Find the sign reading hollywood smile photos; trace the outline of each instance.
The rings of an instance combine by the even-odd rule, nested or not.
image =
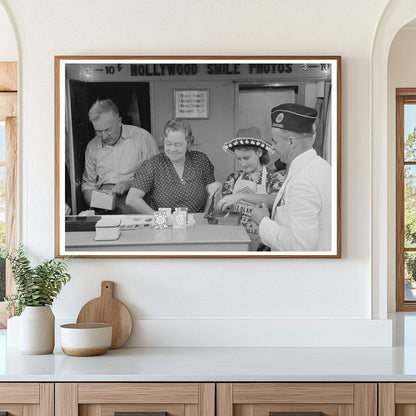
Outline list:
[[[73,255],[87,257],[242,257],[246,258],[311,257],[341,257],[340,149],[341,103],[341,57],[123,57],[57,56],[55,60],[56,185],[55,212],[55,256]],[[96,224],[115,220],[120,224],[118,233],[107,233],[115,238],[97,238]],[[99,204],[111,198],[111,206]]]

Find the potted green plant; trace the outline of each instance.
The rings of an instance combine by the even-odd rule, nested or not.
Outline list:
[[[14,314],[19,316],[19,351],[27,354],[43,354],[50,353],[54,350],[55,319],[51,307],[53,302],[63,287],[70,279],[68,271],[68,258],[46,260],[36,266],[32,266],[24,248],[21,244],[16,250],[9,252],[3,252],[3,256],[10,261],[11,268],[16,286],[16,292],[5,297],[9,310],[14,310]]]

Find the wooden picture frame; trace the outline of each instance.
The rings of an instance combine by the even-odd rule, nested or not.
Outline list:
[[[57,257],[69,255],[80,257],[203,258],[341,258],[341,56],[233,56],[227,57],[205,56],[55,56],[55,161],[56,171],[55,202],[55,253]],[[143,129],[150,133],[162,154],[158,160],[167,160],[169,154],[164,153],[163,137],[165,122],[179,114],[176,99],[183,91],[195,94],[202,92],[201,112],[197,114],[194,102],[190,103],[189,112],[182,112],[183,118],[191,124],[193,136],[192,152],[206,155],[214,168],[215,180],[223,184],[228,180],[230,173],[240,171],[241,167],[234,154],[223,150],[224,143],[235,138],[239,130],[254,126],[260,130],[262,139],[272,142],[271,109],[278,105],[290,103],[316,108],[318,116],[314,128],[313,150],[328,165],[329,207],[325,222],[329,224],[325,249],[320,249],[315,241],[308,246],[298,242],[289,248],[272,247],[271,251],[251,251],[252,244],[244,226],[231,224],[231,219],[215,218],[216,224],[209,223],[202,213],[188,213],[188,221],[195,219],[195,225],[182,229],[173,229],[168,221],[167,229],[154,229],[151,214],[122,214],[89,208],[84,197],[86,145],[100,132],[88,118],[88,112],[95,101],[109,98],[118,105],[120,125]],[[96,241],[95,224],[100,220],[121,222],[121,232],[109,233],[114,240]],[[267,171],[285,172],[279,161],[272,159],[267,165]],[[220,199],[221,189],[213,200],[208,198],[206,207]],[[177,179],[175,173],[165,177],[173,183]],[[282,189],[278,206],[285,202]],[[105,195],[105,199],[115,190],[111,188]],[[128,162],[118,163],[127,169]],[[98,171],[95,178],[104,178]],[[317,225],[307,222],[306,228]],[[276,217],[277,207],[271,212]],[[154,200],[148,203],[153,208]],[[172,209],[178,208],[172,203]]]

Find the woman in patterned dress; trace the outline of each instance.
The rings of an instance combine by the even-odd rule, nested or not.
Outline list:
[[[186,119],[172,119],[166,123],[162,136],[164,143],[164,152],[157,155],[143,162],[135,172],[132,186],[126,198],[126,204],[138,213],[151,214],[159,208],[166,208],[187,207],[189,212],[204,212],[209,206],[210,198],[222,185],[215,181],[213,165],[203,152],[189,150],[194,140],[190,124]],[[147,202],[143,199],[147,195]]]
[[[254,205],[259,204],[265,204],[270,207],[272,206],[277,193],[282,185],[287,171],[269,172],[266,167],[270,160],[270,156],[273,152],[270,144],[261,138],[261,134],[259,129],[254,127],[249,128],[239,130],[235,138],[225,143],[223,147],[225,151],[232,152],[241,165],[242,169],[232,173],[228,176],[223,185],[222,190],[223,198],[217,203],[217,208],[224,211],[229,209],[233,212],[239,212],[243,215],[241,222],[245,229],[251,240],[250,250],[256,251],[261,242],[258,232],[258,227],[251,217],[251,212]]]

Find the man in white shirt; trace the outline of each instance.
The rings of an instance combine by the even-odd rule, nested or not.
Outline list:
[[[148,159],[158,153],[158,148],[151,134],[145,130],[136,126],[122,124],[117,105],[110,99],[98,100],[91,106],[88,114],[90,120],[94,127],[96,135],[88,144],[85,153],[85,166],[82,181],[82,193],[86,202],[90,206],[92,191],[101,190],[117,195],[116,207],[120,208],[124,206],[125,198],[130,187],[135,171],[144,160]]]
[[[315,137],[314,123],[317,117],[317,110],[297,104],[283,104],[271,110],[273,147],[282,162],[286,163],[288,171],[285,181],[275,199],[270,218],[268,209],[262,206],[258,206],[253,209],[252,217],[259,225],[259,232],[262,242],[272,250],[293,252],[304,251],[322,252],[331,250],[331,168],[328,162],[319,156],[313,148]]]

